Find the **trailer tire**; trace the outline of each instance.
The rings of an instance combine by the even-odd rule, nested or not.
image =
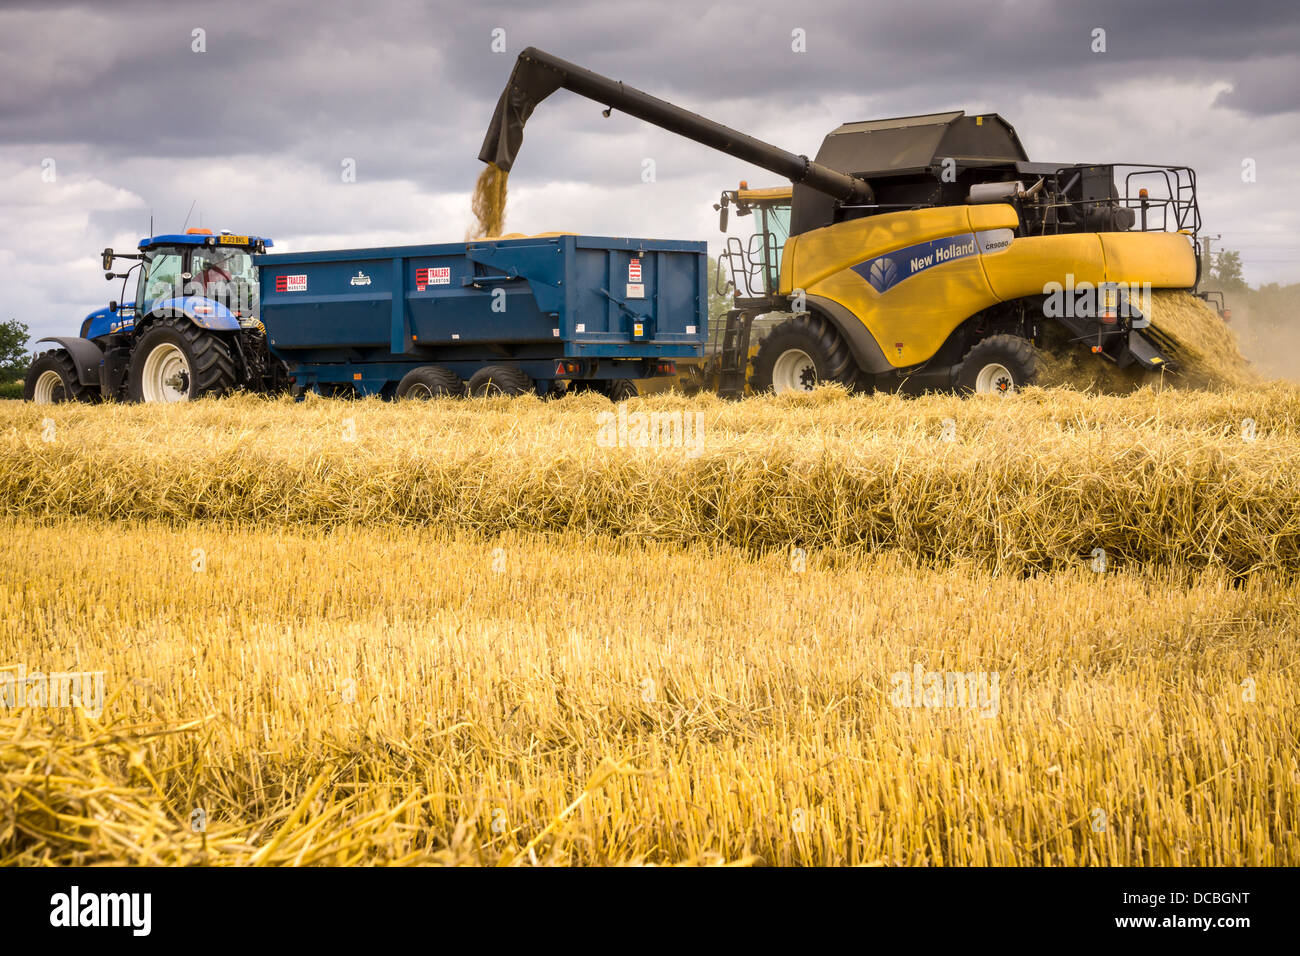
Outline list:
[[[468,384],[470,394],[476,397],[497,396],[497,395],[516,396],[532,393],[534,389],[533,380],[518,368],[507,366],[487,366],[476,371],[471,377]]]
[[[605,392],[612,402],[619,402],[638,397],[639,392],[634,380],[628,379],[614,379],[609,381]]]
[[[33,359],[24,382],[24,400],[39,404],[52,404],[71,401],[94,402],[98,396],[93,387],[80,384],[75,362],[66,350],[54,349],[42,353]]]
[[[419,400],[440,397],[462,397],[465,393],[465,382],[455,373],[448,369],[432,366],[424,366],[408,372],[400,381],[396,390],[396,398],[400,400],[408,399]]]
[[[839,383],[851,390],[862,388],[864,377],[854,359],[846,341],[831,321],[818,313],[811,312],[796,315],[777,325],[762,341],[754,358],[750,386],[759,393],[809,392],[820,384]]]
[[[974,345],[953,372],[958,391],[967,394],[1011,394],[1024,387],[1034,384],[1039,374],[1041,365],[1038,351],[1031,342],[1021,336],[1009,334],[996,334],[983,339]]]
[[[128,377],[127,398],[132,401],[159,402],[187,401],[207,395],[221,395],[235,389],[239,383],[237,366],[230,346],[217,335],[200,329],[185,317],[164,317],[151,325],[140,337],[131,353]]]

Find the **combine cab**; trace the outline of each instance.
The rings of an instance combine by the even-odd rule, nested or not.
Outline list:
[[[717,208],[757,216],[756,234],[747,246],[731,239],[721,260],[734,285],[736,300],[701,376],[727,396],[743,393],[755,316],[777,313],[788,316],[761,338],[747,383],[753,390],[807,391],[828,380],[862,390],[919,391],[930,389],[1006,393],[1036,380],[1040,349],[1078,347],[1122,368],[1176,369],[1175,344],[1151,328],[1143,307],[1151,289],[1193,289],[1198,282],[1198,213],[1194,172],[1186,167],[1094,165],[1030,162],[1013,127],[998,115],[967,116],[963,111],[845,124],[827,136],[815,160],[780,149],[530,47],[522,53],[496,111],[479,157],[508,171],[521,144],[524,125],[540,100],[562,88],[682,135],[791,179],[792,189],[727,191]]]

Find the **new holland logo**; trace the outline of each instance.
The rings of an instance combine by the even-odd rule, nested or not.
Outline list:
[[[999,229],[956,235],[911,245],[865,261],[852,267],[854,271],[866,279],[877,292],[882,294],[909,278],[933,267],[979,254],[989,255],[1004,251],[1011,246],[1014,235],[1011,229]]]
[[[869,271],[868,280],[878,291],[884,291],[898,282],[898,269],[892,258],[885,256],[873,260]]]
[[[363,272],[359,270],[356,275],[351,278],[350,283],[353,286],[367,286],[371,284],[371,278]]]

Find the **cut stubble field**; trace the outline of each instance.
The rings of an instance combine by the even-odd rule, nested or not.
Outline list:
[[[103,712],[35,706],[0,709],[0,787],[11,810],[0,831],[2,862],[268,863],[1295,864],[1300,770],[1297,717],[1300,389],[1274,386],[1216,392],[1143,391],[1122,399],[1033,390],[1009,400],[852,398],[827,390],[806,401],[655,398],[631,403],[634,411],[703,414],[702,447],[606,447],[597,440],[602,400],[434,402],[428,405],[239,399],[177,407],[0,408],[1,662],[33,672],[103,671]]]

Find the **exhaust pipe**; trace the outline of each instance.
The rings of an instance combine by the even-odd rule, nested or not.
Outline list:
[[[636,89],[593,72],[529,46],[520,54],[508,83],[500,97],[478,158],[508,172],[512,167],[523,139],[523,129],[537,104],[560,87],[605,105],[605,116],[612,108],[743,160],[847,203],[873,203],[875,194],[867,180],[842,173],[729,128]]]

